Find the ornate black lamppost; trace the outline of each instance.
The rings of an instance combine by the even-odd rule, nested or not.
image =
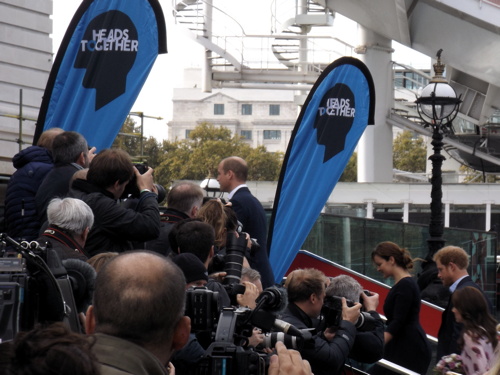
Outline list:
[[[416,101],[418,112],[426,127],[431,127],[433,131],[431,144],[432,144],[434,152],[429,158],[432,164],[432,173],[431,182],[432,186],[431,195],[431,215],[429,227],[430,238],[428,240],[429,253],[426,260],[432,260],[434,253],[444,246],[445,242],[443,238],[444,226],[444,219],[442,211],[442,164],[445,158],[441,153],[443,142],[443,133],[452,133],[452,122],[457,115],[461,99],[456,94],[455,90],[451,87],[443,76],[445,65],[441,63],[441,56],[442,48],[437,52],[437,62],[433,65],[435,74],[428,85],[422,90],[421,95]]]

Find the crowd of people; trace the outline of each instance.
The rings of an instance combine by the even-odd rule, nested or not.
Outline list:
[[[378,361],[384,359],[419,374],[425,374],[433,367],[431,346],[420,322],[421,289],[412,273],[413,261],[410,253],[393,242],[381,242],[371,253],[374,268],[394,282],[380,310],[378,294],[367,290],[355,279],[347,275],[333,277],[313,268],[296,269],[288,274],[284,283],[277,287],[268,256],[266,242],[267,227],[265,211],[246,185],[248,165],[241,157],[233,156],[222,160],[217,169],[221,192],[228,192],[227,200],[207,199],[203,190],[192,182],[182,181],[172,186],[166,197],[166,208],[160,205],[152,168],[139,172],[126,152],[113,148],[96,153],[79,133],[52,128],[42,134],[38,143],[20,152],[13,160],[16,170],[7,189],[5,217],[8,235],[17,241],[36,241],[53,251],[68,270],[84,271],[89,290],[74,294],[82,329],[76,333],[60,322],[41,321],[27,332],[18,332],[14,340],[0,344],[0,374],[55,374],[71,372],[77,374],[193,374],[201,368],[214,369],[213,342],[224,333],[215,332],[220,311],[231,314],[237,321],[232,327],[235,347],[226,353],[229,373],[245,373],[237,366],[247,366],[248,358],[260,358],[270,375],[340,374],[346,363],[371,374],[388,374],[394,372]],[[450,293],[438,334],[437,360],[453,354],[460,355],[465,373],[497,375],[500,371],[496,325],[491,304],[480,288],[468,275],[468,254],[460,247],[446,246],[433,256],[438,276]],[[268,296],[280,300],[272,313],[272,329],[267,322],[269,314],[261,309]],[[208,317],[214,305],[214,318]]]

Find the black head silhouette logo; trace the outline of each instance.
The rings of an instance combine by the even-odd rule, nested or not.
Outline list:
[[[325,146],[324,163],[332,158],[339,153],[344,150],[346,137],[352,126],[355,114],[355,106],[354,95],[348,86],[344,84],[338,83],[323,96],[314,124],[314,128],[317,129],[317,143]]]
[[[96,16],[89,24],[80,43],[79,50],[73,67],[87,69],[82,83],[85,88],[92,88],[96,90],[95,110],[98,110],[126,92],[126,82],[127,76],[135,61],[139,45],[137,30],[129,17],[124,12],[113,10]]]

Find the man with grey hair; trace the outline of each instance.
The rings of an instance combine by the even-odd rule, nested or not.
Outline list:
[[[185,302],[185,288],[186,282],[182,271],[170,260],[153,252],[141,251],[121,253],[104,265],[97,276],[92,306],[87,310],[86,321],[86,333],[94,335],[95,343],[92,350],[97,357],[102,375],[134,374],[139,375],[168,375],[167,365],[173,352],[182,348],[186,343],[189,337],[191,326],[189,317],[184,316]]]
[[[46,213],[47,207],[51,199],[56,197],[63,198],[67,196],[69,191],[71,178],[76,171],[84,168],[88,168],[91,160],[93,159],[95,148],[89,149],[86,139],[79,133],[72,131],[64,131],[55,137],[52,144],[52,154],[54,161],[54,168],[47,175],[41,184],[36,195],[35,200],[38,215],[42,224],[47,220]]]
[[[140,248],[157,252],[163,255],[167,255],[171,252],[171,248],[168,236],[175,224],[185,219],[195,218],[203,202],[203,198],[205,195],[204,190],[197,184],[187,181],[180,181],[172,186],[167,196],[167,209],[160,209],[160,234],[158,238],[144,243]]]
[[[88,256],[84,250],[84,248],[88,234],[94,222],[94,216],[92,210],[86,203],[81,200],[73,198],[54,198],[49,204],[47,210],[48,222],[48,226],[38,240],[39,243],[46,244],[56,251],[61,260],[72,258],[87,260]]]
[[[330,284],[326,290],[326,296],[332,296],[343,297],[352,302],[361,302],[365,318],[371,316],[370,323],[365,320],[364,325],[358,326],[353,346],[349,354],[349,358],[358,362],[365,363],[374,363],[381,359],[383,355],[384,343],[384,323],[376,310],[379,303],[379,295],[371,291],[369,296],[364,292],[362,287],[357,280],[347,275],[340,275],[330,279]],[[363,367],[359,363],[358,366]]]

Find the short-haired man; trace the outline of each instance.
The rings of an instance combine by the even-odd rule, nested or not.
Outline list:
[[[458,289],[470,286],[481,290],[479,286],[473,282],[468,273],[467,268],[469,264],[469,257],[465,250],[459,247],[453,246],[447,246],[437,251],[433,258],[436,263],[438,271],[438,277],[441,279],[444,286],[448,287],[452,295]],[[442,320],[438,335],[437,357],[439,360],[442,356],[454,353],[459,353],[458,341],[462,327],[462,324],[456,322],[453,312],[452,296],[450,296],[448,305],[442,315]],[[493,311],[490,301],[485,296],[491,311]]]
[[[186,220],[176,224],[175,232],[176,234],[175,239],[178,246],[178,251],[180,254],[187,253],[191,253],[197,256],[203,263],[206,270],[214,255],[214,251],[215,233],[213,227],[206,223],[196,220]],[[257,288],[254,284],[247,282],[241,282],[246,288],[244,294],[237,294],[234,302],[244,306],[255,307],[255,300],[259,294]],[[219,301],[220,307],[227,307],[232,304],[225,289],[214,279],[209,279],[206,285],[208,289],[215,291],[219,293]]]
[[[374,319],[370,321],[371,329],[358,329],[353,346],[349,354],[349,358],[362,363],[374,363],[381,359],[383,355],[384,343],[384,323],[376,310],[379,303],[379,295],[371,291],[369,296],[364,293],[362,286],[353,278],[347,275],[340,275],[330,279],[331,283],[326,290],[326,296],[332,296],[343,297],[353,302],[361,301],[364,311]]]
[[[180,269],[168,259],[152,252],[138,252],[123,253],[109,261],[99,272],[96,281],[93,304],[87,311],[86,332],[94,335],[96,341],[92,349],[101,365],[101,375],[133,374],[138,375],[168,375],[167,365],[173,352],[183,347],[188,340],[191,327],[189,318],[184,316],[185,294],[185,279]]]
[[[55,137],[52,144],[52,154],[54,161],[54,168],[46,176],[39,188],[35,198],[38,215],[42,224],[46,221],[46,210],[51,198],[58,197],[62,198],[67,196],[70,186],[70,181],[73,174],[78,170],[89,167],[90,162],[94,156],[95,148],[93,148],[89,151],[86,139],[79,133],[72,131],[64,131]]]
[[[48,226],[38,241],[40,243],[44,242],[49,243],[51,248],[55,250],[61,260],[72,258],[80,259],[85,261],[89,258],[84,250],[85,243],[90,230],[93,226],[94,216],[90,207],[84,201],[77,199],[68,197],[63,199],[57,198],[51,200],[47,209]]]
[[[21,151],[13,157],[12,162],[16,172],[11,176],[7,187],[5,199],[5,221],[7,225],[7,234],[17,240],[24,240],[31,241],[37,238],[42,224],[39,218],[36,207],[35,198],[41,184],[45,177],[53,169],[52,146],[54,138],[64,130],[58,128],[52,128],[42,133],[36,145],[27,148]]]
[[[142,175],[133,165],[129,155],[125,151],[116,149],[107,149],[100,152],[93,160],[89,168],[86,180],[76,179],[72,185],[70,195],[86,202],[94,213],[95,223],[87,239],[85,250],[90,256],[103,252],[121,252],[133,249],[132,241],[147,241],[158,237],[160,229],[160,221],[156,190],[153,181],[152,171],[151,167]],[[134,209],[117,204],[117,200],[121,197],[134,174],[140,194],[138,202]]]
[[[314,346],[306,344],[301,352],[303,358],[309,361],[314,375],[339,374],[355,341],[356,331],[354,323],[359,319],[361,304],[357,301],[353,307],[347,307],[345,298],[342,299],[342,321],[337,329],[327,328],[323,330],[317,331],[317,319],[320,315],[326,293],[326,284],[327,280],[323,272],[312,268],[295,270],[288,275],[285,285],[288,293],[288,306],[280,318],[300,329],[314,329],[313,334]]]
[[[195,218],[197,213],[203,202],[204,192],[198,185],[188,181],[182,181],[173,185],[167,196],[167,209],[160,209],[160,235],[156,239],[145,242],[141,248],[157,252],[166,256],[172,251],[169,240],[169,234],[175,224],[183,220],[191,218]],[[176,252],[177,249],[172,249]]]
[[[259,272],[258,271],[251,268],[245,267],[242,268],[241,280],[242,282],[246,281],[250,282],[256,286],[259,293],[259,294],[263,292],[263,288],[261,280],[261,276]]]
[[[239,157],[234,156],[223,159],[218,166],[218,175],[217,179],[220,185],[221,192],[228,192],[228,199],[232,203],[232,207],[243,226],[243,231],[249,233],[251,237],[256,239],[260,246],[260,249],[251,253],[249,260],[250,266],[255,269],[261,274],[263,287],[267,288],[275,283],[273,272],[268,258],[267,245],[267,220],[265,212],[260,202],[251,193],[246,184],[248,173],[248,167],[246,161]]]

